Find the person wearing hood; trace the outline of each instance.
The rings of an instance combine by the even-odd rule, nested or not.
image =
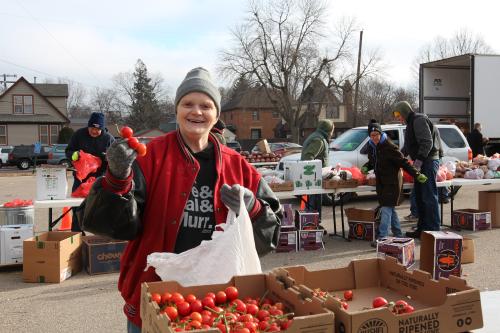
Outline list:
[[[412,165],[430,180],[425,183],[420,183],[415,180],[414,186],[418,215],[417,229],[411,232],[407,232],[406,236],[415,238],[419,238],[422,231],[440,231],[440,215],[438,199],[438,190],[436,182],[436,178],[439,167],[439,160],[443,154],[439,132],[426,115],[419,113],[415,113],[410,105],[407,101],[402,101],[395,104],[392,110],[394,117],[401,122],[406,124],[405,138],[403,151],[407,153],[414,162]]]
[[[80,157],[79,153],[82,151],[100,158],[101,162],[101,166],[94,172],[89,174],[86,178],[81,181],[76,177],[76,173],[74,170],[73,175],[74,179],[72,187],[72,192],[74,192],[81,184],[85,182],[91,177],[97,178],[105,174],[107,163],[105,156],[105,152],[115,140],[113,136],[107,131],[104,113],[97,112],[93,112],[89,118],[87,126],[79,129],[73,134],[65,150],[65,154],[68,159],[72,161],[77,161]],[[82,231],[78,223],[77,214],[78,208],[73,208],[72,231]]]
[[[393,143],[382,130],[381,126],[375,120],[371,120],[368,126],[369,142],[368,156],[369,160],[362,168],[362,172],[366,174],[369,170],[373,169],[376,176],[376,190],[379,204],[380,224],[377,233],[377,239],[388,236],[390,226],[394,237],[403,237],[401,229],[400,222],[394,206],[399,206],[400,197],[402,190],[403,180],[401,168],[402,168],[412,175],[419,183],[426,183],[427,177],[419,172],[416,168],[412,166],[399,150],[398,146]]]
[[[214,126],[212,127],[211,132],[219,141],[221,144],[226,145],[227,145],[227,141],[224,136],[224,131],[226,127],[225,123],[220,119],[218,119],[218,120]]]
[[[318,122],[316,130],[307,137],[303,144],[301,156],[301,161],[309,160],[313,160],[317,159],[322,161],[322,167],[326,167],[328,165],[329,149],[329,143],[334,131],[334,125],[332,121],[327,119],[323,119]],[[318,211],[321,218],[322,195],[318,194],[319,195],[308,195],[308,206],[310,209]]]

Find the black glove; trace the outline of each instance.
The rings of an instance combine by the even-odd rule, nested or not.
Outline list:
[[[108,166],[109,170],[113,176],[119,179],[126,179],[130,175],[131,171],[131,167],[133,162],[137,156],[137,154],[134,149],[130,148],[126,140],[117,140],[111,144],[106,153],[106,158],[108,162]]]
[[[222,202],[233,211],[238,214],[242,203],[244,204],[248,212],[252,210],[255,204],[255,197],[253,193],[248,189],[238,184],[236,184],[231,187],[224,183],[220,190],[221,198]],[[243,202],[241,202],[240,197],[240,191],[243,191]]]

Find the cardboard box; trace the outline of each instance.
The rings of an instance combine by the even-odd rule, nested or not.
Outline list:
[[[59,283],[76,274],[81,270],[81,247],[82,241],[80,232],[46,232],[23,241],[23,280],[26,282],[42,282]]]
[[[233,277],[227,284],[205,285],[190,287],[184,287],[175,281],[143,283],[141,287],[141,299],[140,314],[142,321],[142,333],[160,333],[164,332],[175,333],[169,325],[170,321],[165,314],[160,314],[158,304],[151,301],[151,293],[178,292],[184,295],[193,294],[198,298],[202,298],[209,292],[216,292],[230,286],[238,288],[240,300],[246,297],[260,297],[264,295],[272,300],[282,302],[288,311],[295,314],[292,325],[287,329],[287,333],[334,333],[334,324],[335,318],[333,312],[324,308],[320,300],[304,300],[296,289],[287,289],[282,283],[277,280],[276,275],[271,274],[259,274]],[[221,333],[218,329],[196,330],[200,333]]]
[[[318,229],[319,221],[319,213],[315,211],[296,210],[295,217],[296,225],[299,230],[313,230]]]
[[[348,208],[344,210],[348,220],[349,229],[348,238],[351,239],[356,239],[361,240],[372,241],[376,239],[376,232],[375,213],[375,209],[366,209]]]
[[[36,168],[36,196],[37,200],[42,200],[67,199],[67,191],[68,187],[66,175],[66,168],[60,166],[44,165],[45,166]]]
[[[325,230],[320,229],[316,230],[298,230],[299,238],[299,250],[313,250],[324,249],[323,236]]]
[[[308,161],[290,161],[284,162],[284,179],[293,181],[295,190],[322,189],[322,162],[319,160],[310,160]]]
[[[354,179],[349,179],[351,180],[323,180],[323,188],[326,189],[346,188],[350,188],[357,187],[359,184],[358,180]]]
[[[294,189],[294,185],[293,181],[286,181],[282,183],[270,183],[268,184],[272,191],[276,192],[293,191]]]
[[[390,237],[386,237],[381,239],[377,240],[377,256],[384,258],[388,256],[393,257],[397,259],[399,263],[406,267],[411,267],[415,262],[415,243],[413,238],[404,238]]]
[[[280,228],[277,247],[276,248],[276,252],[293,252],[298,250],[297,233],[296,229],[292,230],[284,229]]]
[[[420,240],[421,240],[420,255],[420,269],[429,272],[436,281],[441,277],[448,277],[452,275],[460,277],[461,273],[462,238],[463,237],[452,232],[440,231],[425,231],[421,233]]]
[[[272,153],[272,152],[266,138],[256,143],[257,147],[258,147],[260,152],[263,153]]]
[[[23,260],[23,241],[28,238],[33,237],[33,224],[21,224],[17,225],[12,225],[0,226],[0,265],[22,264]]]
[[[463,209],[459,210],[455,210],[452,212],[451,223],[452,228],[459,230],[463,229],[466,230],[480,231],[481,230],[487,230],[491,229],[491,213],[488,211],[483,211],[475,209]]]
[[[281,222],[281,227],[291,227],[295,228],[295,216],[292,204],[282,204],[283,212],[283,218]]]
[[[463,237],[462,248],[462,255],[461,262],[462,264],[473,263],[475,260],[475,250],[474,239],[473,239],[469,237]]]
[[[493,228],[500,228],[500,191],[478,191],[478,209],[481,211],[487,211],[491,212],[491,223]]]
[[[127,241],[115,240],[98,236],[84,236],[82,239],[83,243],[82,254],[83,265],[90,276],[96,274],[120,272],[120,258],[128,242]]]
[[[355,333],[424,333],[434,332],[445,333],[463,332],[483,327],[481,303],[479,290],[468,286],[465,280],[452,276],[448,279],[432,280],[430,274],[419,270],[409,271],[392,257],[385,259],[377,258],[352,261],[347,267],[310,271],[303,266],[278,268],[272,271],[286,286],[300,291],[305,298],[318,298],[313,295],[313,289],[318,288],[329,293],[324,302],[325,307],[335,312],[335,324],[336,332]],[[389,301],[406,300],[416,309],[414,313],[396,315],[387,308],[371,309],[372,299],[380,295]],[[332,296],[343,297],[344,290],[353,290],[353,300],[348,302],[348,310],[343,309],[339,300]]]

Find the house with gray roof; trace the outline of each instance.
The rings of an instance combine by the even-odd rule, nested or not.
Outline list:
[[[59,132],[63,126],[69,123],[67,107],[68,91],[68,84],[36,84],[28,82],[23,76],[7,89],[0,94],[0,145],[9,145],[32,144],[36,142],[40,142],[44,144],[56,144]]]

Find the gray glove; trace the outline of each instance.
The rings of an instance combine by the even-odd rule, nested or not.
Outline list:
[[[233,211],[238,214],[242,203],[240,200],[240,191],[244,191],[243,198],[244,204],[248,212],[252,210],[255,204],[255,197],[253,193],[248,189],[238,184],[236,184],[231,187],[224,183],[220,190],[221,198],[222,202]]]
[[[133,162],[137,156],[137,154],[134,149],[130,148],[126,140],[117,140],[111,144],[111,146],[107,149],[106,156],[108,162],[108,166],[109,170],[113,176],[119,179],[126,179],[130,175],[131,171],[131,167]]]
[[[420,171],[423,163],[421,160],[417,159],[416,159],[413,164],[413,165],[417,171]]]

